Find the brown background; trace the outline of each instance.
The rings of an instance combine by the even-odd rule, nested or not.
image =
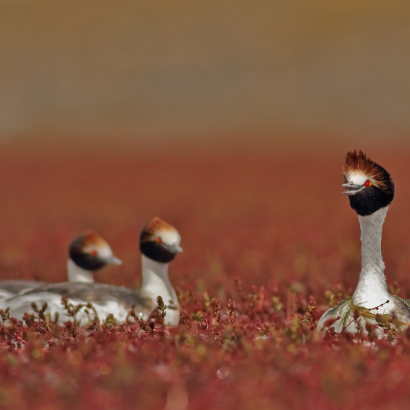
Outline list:
[[[349,0],[341,2],[292,0],[286,1],[257,0],[252,2],[217,0],[196,1],[64,0],[14,1],[0,0],[0,136],[7,137],[40,135],[58,139],[75,136],[113,139],[122,136],[143,141],[154,137],[171,138],[182,137],[192,139],[243,135],[250,139],[262,135],[274,140],[285,139],[291,134],[296,141],[318,135],[321,139],[378,140],[406,138],[410,127],[408,111],[410,99],[410,5],[407,1]]]

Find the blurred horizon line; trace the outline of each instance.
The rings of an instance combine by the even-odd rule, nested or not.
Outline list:
[[[66,134],[47,132],[15,135],[0,139],[0,146],[3,154],[28,156],[49,155],[63,156],[96,154],[123,155],[150,155],[185,154],[202,155],[252,154],[293,153],[297,154],[303,151],[317,152],[318,154],[344,152],[360,149],[372,155],[373,152],[385,152],[394,153],[410,149],[410,140],[406,134],[397,135],[393,140],[387,136],[383,138],[375,138],[373,134],[351,133],[347,135],[340,135],[322,132],[312,133],[273,132],[257,133],[240,132],[232,133],[204,135],[194,138],[189,135],[155,136],[141,136],[137,139],[132,135],[101,136],[97,134]]]

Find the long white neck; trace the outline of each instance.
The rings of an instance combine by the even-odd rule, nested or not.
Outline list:
[[[142,284],[141,291],[145,292],[150,297],[155,301],[158,296],[161,296],[165,304],[166,305],[170,305],[170,301],[175,307],[179,306],[176,293],[171,284],[168,275],[168,263],[160,263],[148,258],[144,255],[142,255]],[[171,315],[171,311],[167,311],[166,318]]]
[[[389,207],[385,207],[368,216],[359,216],[359,220],[361,229],[362,255],[362,267],[357,287],[353,295],[353,303],[358,306],[362,306],[371,309],[376,307],[390,299],[390,305],[392,305],[391,296],[388,292],[384,271],[385,267],[381,252],[382,229],[388,208]],[[385,305],[375,313],[387,313],[394,306]]]
[[[70,259],[69,259],[67,263],[68,281],[71,282],[81,282],[90,283],[94,282],[93,273],[92,271],[86,270],[78,266]]]

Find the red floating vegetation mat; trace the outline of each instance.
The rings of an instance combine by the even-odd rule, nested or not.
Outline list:
[[[140,228],[155,215],[161,216],[179,230],[184,250],[170,266],[170,277],[177,290],[182,311],[179,326],[171,327],[131,319],[124,325],[105,319],[82,326],[74,321],[58,326],[39,312],[23,321],[3,320],[0,326],[0,408],[25,410],[86,409],[164,409],[168,410],[203,409],[340,409],[349,410],[407,408],[410,404],[410,332],[404,329],[392,343],[387,336],[379,341],[372,336],[328,333],[321,335],[315,331],[316,322],[323,312],[353,292],[360,269],[360,243],[357,217],[342,194],[341,169],[345,153],[323,155],[313,151],[296,154],[277,153],[186,157],[177,155],[79,156],[27,158],[0,155],[0,188],[2,195],[0,218],[0,279],[23,278],[53,282],[65,280],[66,247],[73,236],[89,228],[96,229],[109,243],[124,265],[105,269],[96,275],[96,281],[131,287],[140,285],[140,265],[137,242]],[[388,165],[397,187],[397,195],[388,212],[383,237],[383,250],[387,279],[393,294],[408,298],[410,294],[410,264],[408,159],[405,154],[369,153],[376,161]]]

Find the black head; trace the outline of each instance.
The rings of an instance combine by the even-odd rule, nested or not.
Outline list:
[[[342,185],[347,189],[344,193],[348,195],[351,207],[361,216],[367,216],[389,205],[393,201],[395,190],[395,186],[393,180],[388,172],[383,167],[372,161],[362,152],[353,151],[347,153],[343,171],[345,183]]]
[[[96,271],[108,264],[121,264],[122,262],[113,255],[111,249],[106,241],[92,230],[88,230],[74,239],[69,248],[69,257],[76,265],[83,269],[90,271]]]
[[[140,235],[140,251],[147,257],[157,262],[164,263],[169,263],[175,258],[176,254],[182,252],[182,248],[179,246],[180,240],[180,236],[176,229],[158,217],[154,217],[148,225],[144,227]]]

